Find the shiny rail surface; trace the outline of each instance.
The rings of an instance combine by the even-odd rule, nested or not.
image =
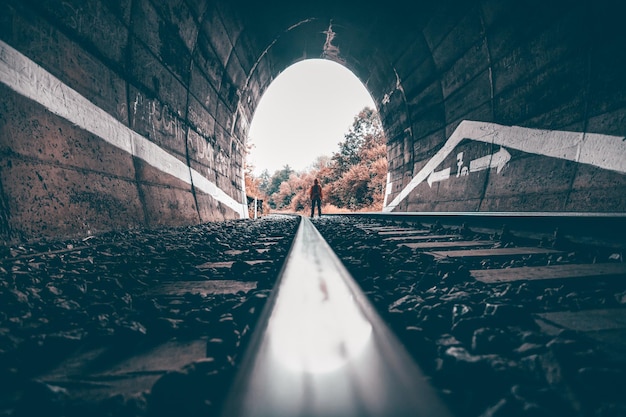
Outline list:
[[[383,322],[332,250],[307,218],[303,217],[296,237],[275,288],[273,298],[267,303],[222,414],[228,416],[419,416],[442,417],[451,415],[418,368],[392,333]]]

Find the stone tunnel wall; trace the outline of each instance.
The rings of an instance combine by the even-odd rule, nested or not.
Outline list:
[[[611,0],[441,0],[391,3],[325,0],[312,2],[228,0],[1,0],[0,13],[0,241],[95,234],[107,230],[187,224],[246,216],[242,165],[248,126],[262,93],[282,70],[304,58],[327,58],[345,65],[363,81],[377,104],[388,139],[389,179],[386,211],[626,211],[626,59],[619,2]]]
[[[237,84],[244,84],[246,71],[233,51],[231,37],[235,29],[226,30],[222,21],[234,21],[224,10],[194,9],[183,4],[171,9],[166,2],[132,1],[76,1],[3,1],[0,5],[1,76],[0,129],[0,241],[65,236],[85,236],[91,233],[120,229],[188,224],[239,217],[246,214],[242,189],[244,142],[250,110],[238,105]],[[213,38],[206,38],[201,25],[210,25]]]
[[[390,60],[398,82],[389,86],[380,108],[389,139],[390,180],[386,211],[561,211],[624,212],[626,208],[626,52],[618,3],[614,2],[506,1],[481,1],[450,4],[438,11],[408,39],[399,36],[390,41],[398,46]],[[476,130],[467,121],[482,122]]]

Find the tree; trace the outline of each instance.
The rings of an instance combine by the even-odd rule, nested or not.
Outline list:
[[[272,175],[265,171],[257,181],[259,189],[268,196],[268,205],[273,209],[284,209],[301,212],[309,209],[310,203],[308,192],[315,178],[319,179],[324,191],[324,204],[333,206],[338,209],[381,211],[383,204],[387,170],[386,140],[377,111],[365,107],[355,118],[351,127],[342,142],[338,144],[340,150],[331,156],[319,156],[308,171],[296,173],[287,165]]]
[[[289,179],[292,173],[294,172],[289,165],[285,165],[281,170],[275,172],[269,180],[267,187],[264,191],[269,198],[268,203],[270,207],[274,209],[283,207],[283,202],[279,199],[273,198],[280,190],[281,184]]]
[[[252,143],[248,142],[246,146],[246,157],[244,163],[244,178],[246,195],[251,197],[262,198],[262,192],[260,188],[261,183],[260,179],[255,177],[253,172],[255,167],[249,161],[248,155],[249,156],[251,150],[254,146]]]
[[[355,118],[351,129],[345,136],[345,140],[339,144],[340,151],[332,156],[334,170],[331,184],[329,184],[329,200],[338,207],[344,207],[354,210],[369,208],[375,210],[382,210],[384,186],[386,182],[387,161],[386,156],[386,140],[378,114],[370,108],[364,108]]]
[[[373,137],[383,136],[382,128],[378,114],[373,109],[366,107],[355,117],[352,125],[348,133],[344,136],[345,140],[339,144],[339,152],[333,154],[332,159],[336,166],[335,173],[341,175],[349,170],[351,166],[359,164],[362,160],[361,149],[367,141],[372,141]]]

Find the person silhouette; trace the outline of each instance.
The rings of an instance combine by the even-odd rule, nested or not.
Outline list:
[[[318,211],[318,216],[322,216],[321,207],[321,202],[323,195],[322,188],[317,179],[315,178],[314,183],[309,192],[311,201],[311,219],[314,215],[315,206],[317,205]]]

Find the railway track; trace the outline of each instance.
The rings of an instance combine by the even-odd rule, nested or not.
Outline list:
[[[468,416],[555,415],[564,416],[621,415],[624,411],[624,379],[626,373],[626,268],[623,259],[626,240],[616,232],[623,229],[625,216],[545,214],[462,214],[385,215],[327,217],[316,221],[316,226],[329,242],[383,317],[390,325],[431,380],[455,415]]]
[[[625,415],[624,378],[626,374],[626,270],[623,262],[625,239],[615,232],[624,229],[624,215],[454,214],[325,216],[311,221],[291,216],[272,216],[257,220],[91,236],[80,240],[42,243],[2,249],[0,299],[4,307],[0,314],[0,378],[10,382],[0,396],[2,415],[124,415],[128,416],[203,415],[379,415],[480,416],[553,415],[568,416]],[[330,245],[319,239],[317,229]]]

